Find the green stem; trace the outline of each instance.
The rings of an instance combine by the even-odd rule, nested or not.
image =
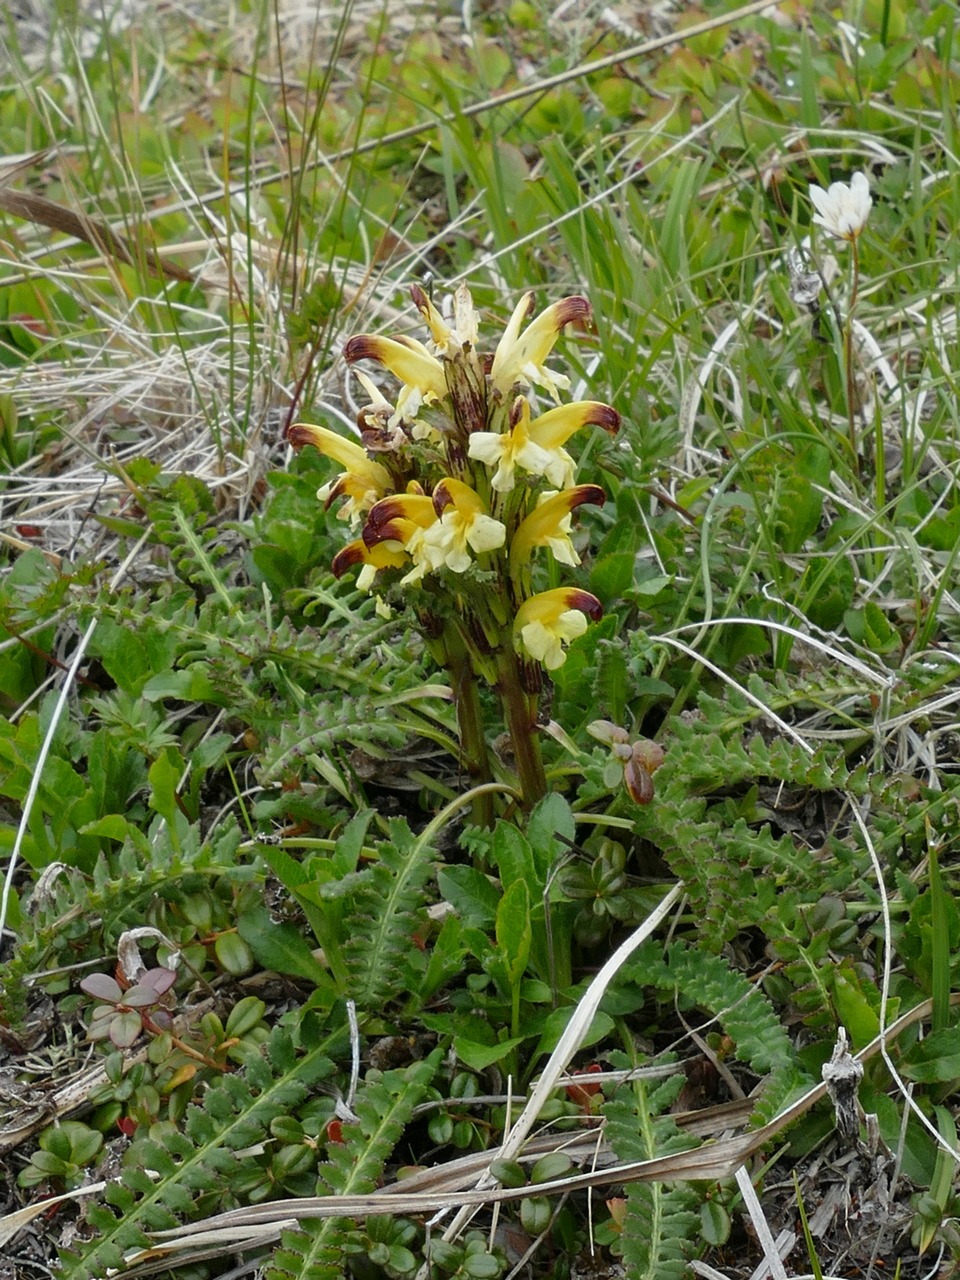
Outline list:
[[[855,394],[853,335],[853,317],[858,295],[859,279],[859,259],[857,241],[855,237],[851,239],[853,279],[850,298],[844,330],[843,341],[849,438],[854,474],[859,476],[859,454],[856,425],[857,412]]]
[[[476,675],[467,650],[462,638],[454,628],[448,627],[445,637],[446,667],[450,678],[458,720],[461,766],[469,777],[471,787],[490,782],[492,777]],[[473,801],[473,820],[478,825],[488,827],[494,824],[493,794],[483,790]]]
[[[501,648],[498,661],[498,691],[513,751],[515,767],[518,775],[523,807],[529,811],[546,793],[547,787],[540,746],[539,732],[537,728],[537,698],[525,692],[521,682],[519,665],[511,637],[507,637]]]

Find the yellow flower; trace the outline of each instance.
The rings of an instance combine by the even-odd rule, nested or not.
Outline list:
[[[411,289],[411,297],[429,328],[436,352],[441,355],[454,356],[458,350],[476,350],[478,339],[478,319],[469,290],[462,282],[458,287],[454,296],[454,321],[452,327],[444,320],[425,291],[415,284]]]
[[[559,400],[558,389],[568,387],[569,381],[565,376],[548,370],[544,364],[563,328],[567,323],[588,321],[592,313],[587,298],[576,295],[562,299],[547,308],[521,333],[521,327],[533,304],[533,292],[528,292],[521,298],[510,319],[495,352],[490,375],[493,387],[505,399],[517,381],[544,387],[555,401]]]
[[[399,379],[403,385],[397,399],[395,411],[388,425],[395,426],[401,421],[414,421],[422,405],[428,405],[444,398],[448,392],[442,364],[427,349],[423,343],[405,336],[392,338],[370,335],[357,335],[347,341],[344,350],[344,358],[351,364],[365,357],[378,361]]]
[[[371,548],[384,541],[397,544],[407,552],[413,562],[413,568],[401,580],[401,586],[419,583],[425,574],[435,567],[425,541],[425,531],[439,520],[431,498],[421,493],[392,494],[381,500],[370,510],[363,532],[363,542]]]
[[[515,402],[511,413],[512,427],[507,433],[477,432],[470,434],[468,456],[497,469],[491,480],[493,490],[508,493],[515,485],[514,470],[518,466],[532,475],[544,476],[559,490],[573,484],[574,462],[563,446],[573,433],[588,424],[599,425],[612,433],[618,429],[620,418],[615,409],[601,402],[583,401],[559,406],[531,421],[529,401],[521,395]]]
[[[365,450],[359,445],[325,428],[311,424],[299,423],[290,426],[287,431],[287,439],[295,449],[309,443],[346,469],[340,476],[321,487],[316,497],[328,507],[339,497],[345,496],[349,499],[338,512],[338,518],[357,523],[361,513],[370,509],[392,486],[391,475],[384,466],[369,459]]]
[[[424,532],[425,555],[432,561],[432,568],[437,569],[444,566],[457,573],[464,573],[473,562],[469,547],[476,555],[503,547],[506,537],[506,530],[504,524],[490,516],[481,498],[470,486],[454,478],[445,478],[435,488],[433,498],[434,509],[440,514],[440,520]]]
[[[510,567],[514,577],[522,565],[529,559],[534,549],[541,546],[549,546],[558,562],[576,566],[580,561],[570,539],[571,514],[576,507],[586,503],[603,505],[607,494],[597,485],[580,485],[560,492],[543,494],[539,504],[522,522],[513,537],[510,550]]]
[[[514,623],[514,639],[521,644],[529,656],[541,663],[549,672],[563,665],[566,657],[562,646],[586,633],[588,618],[596,622],[602,615],[601,602],[590,593],[576,588],[559,588],[535,595],[524,601],[517,613]]]
[[[360,590],[370,591],[377,573],[383,568],[397,568],[403,566],[409,558],[408,553],[399,542],[388,540],[369,546],[361,539],[348,543],[335,556],[331,566],[334,576],[339,578],[351,568],[358,564],[363,565],[357,577],[357,585]]]

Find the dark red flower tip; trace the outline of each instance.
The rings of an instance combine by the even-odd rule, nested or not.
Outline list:
[[[581,505],[588,504],[603,506],[607,497],[605,490],[601,486],[590,484],[578,485],[570,500],[570,509],[572,510]]]
[[[378,348],[378,341],[374,335],[361,334],[352,336],[346,343],[343,350],[344,359],[350,364],[365,358],[379,359]]]
[[[352,568],[364,561],[362,546],[356,541],[346,545],[335,555],[331,564],[331,570],[337,580]]]
[[[612,406],[600,403],[592,416],[591,421],[612,435],[616,434],[619,429],[621,421],[621,415]]]
[[[568,608],[580,610],[593,622],[598,621],[603,615],[603,607],[599,599],[591,593],[579,588],[570,588],[567,603]]]

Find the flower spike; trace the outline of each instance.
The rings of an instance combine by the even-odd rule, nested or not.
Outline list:
[[[547,363],[565,325],[588,323],[592,311],[584,296],[564,297],[536,315],[532,291],[521,296],[498,342],[481,347],[479,318],[467,286],[460,284],[450,305],[442,307],[421,286],[411,289],[412,300],[428,331],[423,342],[408,336],[356,335],[343,348],[347,365],[375,360],[394,378],[399,390],[379,389],[380,378],[355,371],[367,398],[357,409],[358,443],[322,428],[299,424],[288,431],[293,445],[312,444],[341,465],[342,472],[319,493],[329,503],[340,496],[348,499],[338,514],[356,523],[363,512],[362,535],[344,546],[332,563],[336,577],[356,569],[359,588],[374,591],[384,570],[393,589],[389,604],[378,597],[377,612],[385,617],[402,600],[414,616],[429,653],[449,674],[460,733],[460,757],[466,776],[478,783],[495,776],[480,682],[487,682],[499,701],[522,805],[529,810],[547,791],[538,727],[543,674],[564,664],[567,646],[602,615],[598,598],[572,586],[532,594],[532,553],[546,546],[560,565],[580,564],[570,531],[577,506],[606,500],[598,485],[574,485],[575,459],[565,447],[576,432],[591,425],[615,433],[620,419],[613,407],[591,399],[563,405],[559,394],[569,381]],[[477,787],[473,820],[489,826],[495,817],[488,788]],[[634,761],[632,743],[622,743],[639,788],[649,781],[644,760]],[[529,387],[543,388],[555,404],[540,413]]]

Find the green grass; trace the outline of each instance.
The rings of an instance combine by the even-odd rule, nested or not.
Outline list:
[[[638,1275],[683,1276],[698,1256],[731,1277],[758,1265],[757,1207],[690,1150],[737,1114],[746,1136],[816,1084],[842,1025],[866,1064],[859,1098],[896,1162],[889,1214],[810,1237],[823,1274],[858,1276],[877,1258],[904,1273],[956,1269],[957,867],[958,412],[956,298],[960,204],[955,7],[876,0],[723,20],[736,6],[713,0],[682,18],[716,25],[670,43],[664,26],[620,30],[599,6],[346,3],[321,12],[255,0],[105,18],[98,6],[62,1],[0,27],[0,325],[0,843],[5,875],[1,1033],[17,1104],[3,1102],[0,1157],[19,1206],[66,1193],[59,1219],[35,1223],[48,1264],[70,1278],[150,1274],[143,1250],[160,1230],[184,1232],[169,1276],[232,1274],[238,1249],[267,1276],[505,1276],[529,1247],[531,1275],[562,1275],[591,1244]],[[621,430],[576,434],[577,482],[603,486],[608,501],[579,511],[577,570],[537,569],[534,591],[576,583],[604,606],[539,700],[547,798],[524,814],[498,697],[481,687],[469,730],[414,594],[385,579],[391,615],[329,566],[350,534],[315,495],[338,471],[312,447],[293,455],[283,431],[301,419],[350,435],[366,396],[340,355],[353,334],[427,336],[408,291],[421,284],[441,308],[461,280],[470,285],[487,353],[526,288],[542,307],[572,293],[589,297],[593,328],[562,337],[549,363],[571,374],[571,396],[615,405]],[[749,1167],[770,1224],[815,1217],[825,1191],[805,1161],[844,1155],[828,1105],[814,1099]],[[624,1163],[670,1157],[679,1162],[589,1213],[582,1188],[555,1196],[559,1149],[589,1169],[588,1138]],[[859,291],[851,314],[852,250],[811,225],[809,190],[859,171],[870,174],[874,206],[858,244]],[[90,1045],[90,974],[137,976],[137,947],[147,968],[177,968],[176,984]],[[497,1167],[516,1197],[457,1217],[424,1234],[441,1192],[462,1206],[519,1117],[531,1140]],[[791,296],[791,258],[799,249],[824,282],[817,314]],[[232,1210],[246,1222],[247,1242],[205,1246],[192,1234]],[[624,761],[654,761],[664,751],[643,806],[624,787]],[[420,1164],[410,1193],[386,1216],[373,1188]],[[854,1212],[879,1173],[861,1151],[853,1178]],[[490,785],[477,795],[464,764],[488,754]],[[565,1072],[594,1064],[599,1090],[567,1087]],[[306,1196],[311,1206],[291,1230],[284,1202]],[[114,1177],[120,1182],[77,1198],[81,1183]],[[392,401],[392,378],[363,363]],[[23,1235],[4,1247],[27,1267]]]

